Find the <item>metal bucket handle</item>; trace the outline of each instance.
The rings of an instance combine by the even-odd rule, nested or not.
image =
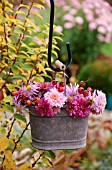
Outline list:
[[[52,45],[52,38],[53,30],[54,16],[54,0],[50,0],[51,7],[50,16],[50,23],[49,36],[48,51],[48,64],[51,69],[57,72],[61,71],[63,70],[58,67],[56,68],[52,66],[51,59]],[[72,61],[72,56],[70,48],[70,44],[68,41],[66,44],[68,55],[68,61],[65,66],[65,69],[64,70],[68,68],[68,67]]]

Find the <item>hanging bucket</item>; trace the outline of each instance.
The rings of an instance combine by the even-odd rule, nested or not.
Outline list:
[[[71,149],[75,149],[82,148],[86,146],[86,140],[88,125],[88,117],[82,119],[80,118],[75,118],[71,116],[69,116],[69,113],[63,108],[60,113],[59,113],[53,117],[48,117],[46,116],[42,117],[36,114],[33,107],[30,110],[30,121],[32,140],[32,145],[36,148],[44,150],[58,150]]]

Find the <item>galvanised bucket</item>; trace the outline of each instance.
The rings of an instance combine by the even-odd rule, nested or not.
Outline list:
[[[71,149],[75,149],[82,148],[86,146],[86,140],[88,125],[88,117],[82,119],[80,118],[76,118],[69,116],[69,114],[65,109],[61,109],[61,112],[56,115],[57,116],[51,117],[43,117],[39,116],[35,113],[34,108],[31,108],[30,111],[30,121],[32,140],[32,145],[36,148],[44,150],[58,150]]]

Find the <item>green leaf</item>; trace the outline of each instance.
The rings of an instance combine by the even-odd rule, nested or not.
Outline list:
[[[55,159],[56,157],[55,153],[54,152],[50,150],[50,151],[45,152],[47,153],[47,154],[50,158]]]
[[[18,74],[14,76],[10,79],[14,80],[15,79],[20,79],[25,78],[27,77],[22,74]]]
[[[2,101],[7,103],[8,101],[11,105],[13,99],[11,98],[13,97],[7,96],[2,100]]]
[[[46,77],[50,79],[52,79],[52,77],[46,74],[41,74],[41,76]]]
[[[24,116],[19,114],[15,114],[14,116],[15,118],[20,120],[24,122],[25,124],[27,122],[25,117]]]
[[[13,65],[12,68],[12,70],[14,74],[18,74],[19,71],[17,67]]]
[[[28,50],[30,51],[27,51],[27,53],[32,54],[38,54],[34,51],[32,50]]]
[[[23,31],[16,27],[14,30],[14,33],[19,34],[23,34]]]
[[[3,110],[9,112],[14,113],[14,111],[13,106],[6,104],[3,106]]]
[[[28,45],[27,45],[21,41],[21,46],[27,48],[29,50],[30,49]]]
[[[11,84],[6,84],[6,86],[8,89],[8,90],[12,92],[13,91],[17,91],[16,87],[17,88],[21,88],[20,87],[19,85]]]
[[[43,156],[42,160],[44,163],[51,167],[53,166],[52,162],[48,159],[44,157]]]
[[[43,77],[41,77],[35,76],[34,79],[34,81],[39,82],[44,82],[44,81]]]
[[[26,55],[22,55],[22,54],[17,57],[19,58],[26,59],[28,57]]]
[[[32,66],[29,64],[24,64],[22,67],[22,69],[25,69],[31,71],[32,70]]]

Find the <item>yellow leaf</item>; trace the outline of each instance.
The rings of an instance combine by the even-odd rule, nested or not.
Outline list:
[[[38,74],[36,74],[35,78],[34,76],[34,81],[37,82],[44,82],[44,78]]]
[[[32,55],[31,58],[32,60],[36,61],[37,59],[37,55]]]
[[[10,138],[9,141],[13,144],[15,144],[13,140]]]
[[[41,15],[36,12],[31,12],[31,14],[35,15],[41,19],[42,20],[43,19]]]
[[[26,15],[26,13],[22,11],[16,11],[16,14],[19,14]]]
[[[43,72],[45,75],[46,73],[44,66],[41,64],[36,64],[37,68],[38,68],[39,72]]]
[[[15,170],[16,168],[16,164],[14,160],[12,158],[12,152],[10,150],[6,150],[4,151],[5,155],[5,159],[3,165],[3,169],[6,170]]]
[[[27,5],[20,4],[19,8],[22,7],[29,9],[31,7]]]
[[[17,147],[18,149],[22,149],[22,145],[19,143],[18,142]]]
[[[27,23],[30,24],[36,31],[36,27],[37,27],[30,19],[26,18]]]
[[[52,50],[52,53],[57,57],[58,57],[58,53],[56,51]]]
[[[21,128],[25,128],[27,126],[25,124],[18,120],[18,123]]]
[[[5,117],[0,115],[0,119],[4,118]]]
[[[36,7],[40,9],[44,9],[44,6],[40,4],[34,3],[33,6]]]
[[[5,151],[7,148],[9,144],[9,139],[6,137],[2,136],[1,138],[0,136],[0,152],[3,151]]]
[[[20,170],[32,170],[32,165],[30,163],[26,163],[22,165],[17,169]]]
[[[14,131],[14,130],[13,126],[11,130],[11,125],[8,126],[8,131],[12,130],[11,131],[10,135],[11,134],[12,135]]]
[[[3,32],[4,28],[3,30],[3,26],[0,26],[0,32]]]
[[[1,78],[0,79],[0,87],[1,89],[5,81]]]
[[[44,157],[43,159],[42,157],[42,161],[46,164],[51,167],[53,166],[52,162],[48,159]]]
[[[30,58],[28,54],[24,51],[20,51],[20,54],[24,54],[25,55],[29,58]]]

